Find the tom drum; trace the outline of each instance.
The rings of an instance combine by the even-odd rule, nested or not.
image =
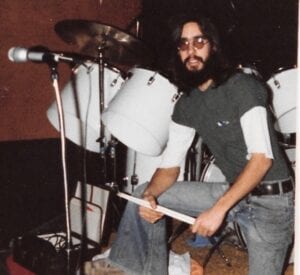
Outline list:
[[[80,65],[73,74],[71,79],[63,89],[61,94],[64,113],[66,137],[75,143],[93,152],[99,152],[99,142],[96,141],[100,136],[100,124],[99,89],[99,65],[90,63],[92,64]],[[116,95],[124,81],[119,70],[114,68],[106,67],[104,69],[104,103],[106,107],[111,100]],[[50,107],[47,112],[48,119],[55,128],[59,129],[58,117],[56,103],[55,101]],[[105,135],[109,136],[108,131]]]
[[[119,92],[110,103],[108,107],[102,114],[102,121],[111,133],[118,139],[130,148],[143,154],[154,156],[160,155],[165,147],[168,137],[168,127],[171,120],[171,116],[176,99],[178,97],[177,88],[159,73],[145,69],[138,68],[134,68],[129,71],[129,77],[122,86]]]
[[[281,133],[285,134],[294,133],[296,132],[296,109],[297,87],[297,76],[298,72],[297,68],[292,68],[294,69],[282,70],[273,75],[267,82],[272,91],[272,106],[275,118],[276,118],[275,129]]]

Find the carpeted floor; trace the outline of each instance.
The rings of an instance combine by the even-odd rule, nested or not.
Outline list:
[[[217,251],[213,253],[205,268],[205,275],[246,275],[248,271],[247,251],[236,247],[232,244],[227,244],[223,243],[220,247],[225,256],[230,260],[231,266],[227,266],[224,260]],[[200,263],[204,263],[205,259],[209,252],[209,248],[195,248],[187,244],[187,240],[191,239],[193,236],[189,230],[187,229],[172,243],[171,248],[174,252],[180,254],[184,253],[188,251],[193,259],[197,260]],[[285,275],[293,275],[293,265],[289,264],[284,274]]]
[[[227,265],[225,261],[220,255],[217,250],[213,253],[204,269],[204,275],[248,275],[248,267],[247,250],[239,247],[235,246],[233,242],[223,242],[220,247],[221,250],[226,257],[230,262],[231,267]],[[193,235],[187,227],[171,244],[171,250],[178,254],[182,254],[188,252],[190,253],[190,256],[202,265],[204,263],[207,256],[210,248],[194,248],[193,246],[189,245],[187,241],[192,239]],[[284,275],[294,275],[293,268],[293,264],[289,264],[286,269]],[[173,223],[173,228],[175,228],[179,225],[178,222],[174,220]],[[111,243],[115,237],[115,233],[111,234],[110,243]]]

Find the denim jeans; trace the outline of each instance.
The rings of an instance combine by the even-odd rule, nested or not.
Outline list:
[[[293,200],[293,192],[280,195],[272,195],[256,197],[248,197],[237,204],[228,214],[228,218],[235,220],[240,226],[247,243],[247,247],[249,258],[249,274],[254,275],[271,275],[282,274],[283,267],[285,256],[293,238],[294,213]],[[119,226],[117,237],[112,246],[108,261],[121,268],[129,274],[146,275],[161,275],[168,274],[168,258],[167,241],[165,219],[162,219],[154,224],[149,223],[141,218],[138,213],[138,205],[128,202]],[[211,207],[220,196],[228,189],[228,183],[177,182],[159,197],[158,201],[160,205],[191,216],[197,216],[203,211]],[[145,183],[136,189],[134,196],[140,197],[145,187]]]

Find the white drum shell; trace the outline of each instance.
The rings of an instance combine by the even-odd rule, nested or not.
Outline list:
[[[159,74],[149,70],[138,68],[132,68],[129,73],[133,75],[124,82],[118,94],[110,103],[108,107],[104,112],[102,116],[102,121],[111,133],[119,140],[132,149],[139,152],[147,155],[156,156],[160,155],[165,147],[168,139],[168,129],[175,102],[171,99],[177,94],[177,88],[165,78]]]
[[[131,185],[131,177],[135,174],[138,178],[138,185],[150,181],[152,176],[157,168],[158,168],[162,160],[162,156],[151,156],[140,153],[135,151],[129,148],[127,153],[126,172],[126,177],[128,180],[128,185],[126,186],[124,191],[131,193],[134,186]],[[183,180],[183,177],[185,169],[185,158],[180,167],[180,174],[178,178],[179,181]]]
[[[296,133],[296,112],[297,86],[297,81],[298,69],[294,68],[294,69],[285,70],[273,75],[267,82],[272,91],[273,95],[272,103],[273,107],[274,114],[276,119],[275,128],[278,131],[282,133]]]
[[[202,173],[200,181],[203,182],[225,182],[226,180],[226,178],[220,169],[214,163],[215,159],[212,157],[209,161],[205,166]]]
[[[100,148],[99,142],[95,142],[100,136],[100,123],[99,82],[99,66],[96,64],[87,64],[88,68],[82,65],[78,67],[72,78],[63,89],[61,95],[64,113],[66,137],[75,143],[93,152],[99,152]],[[105,67],[104,70],[104,104],[107,105],[116,94],[124,81],[118,70]],[[47,116],[52,125],[58,130],[59,130],[58,116],[56,102],[54,102],[47,111]],[[86,130],[86,141],[85,143],[83,137]],[[106,130],[106,136],[108,140],[110,135]]]

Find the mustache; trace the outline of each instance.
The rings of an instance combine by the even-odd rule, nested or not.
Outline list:
[[[189,63],[190,58],[191,60],[192,58],[197,60],[203,63],[204,65],[205,62],[203,58],[199,56],[194,56],[192,57],[190,56],[186,58],[183,63],[184,63],[185,66],[188,61]]]

